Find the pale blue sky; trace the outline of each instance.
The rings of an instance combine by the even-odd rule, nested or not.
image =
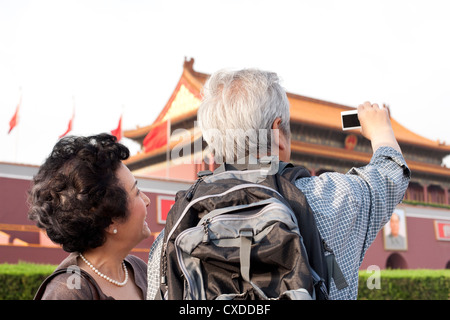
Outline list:
[[[221,68],[239,68],[254,67],[278,72],[289,92],[355,107],[366,100],[389,104],[394,118],[409,129],[432,140],[444,140],[450,145],[450,40],[450,2],[430,0],[422,1],[278,1],[206,0],[202,1],[72,0],[0,0],[0,146],[0,161],[41,164],[61,134],[66,130],[75,96],[76,113],[72,134],[93,134],[114,129],[122,112],[124,130],[150,124],[159,113],[169,98],[181,74],[184,57],[195,57],[195,70],[209,74]],[[19,86],[23,94],[20,123],[8,136],[9,122],[19,98]],[[135,153],[137,148],[129,141],[124,141]]]

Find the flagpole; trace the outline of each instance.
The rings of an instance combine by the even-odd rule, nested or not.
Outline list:
[[[168,120],[167,129],[167,138],[166,157],[166,178],[169,178],[170,156],[170,138],[171,124],[171,120],[169,116]]]
[[[122,108],[120,118],[120,128],[121,132],[120,133],[122,142],[123,144],[123,121],[125,109],[125,105],[123,104],[122,103]]]
[[[76,104],[75,99],[75,95],[73,95],[72,98],[73,102],[72,111],[72,121],[73,121],[75,113],[75,106]]]
[[[18,163],[18,148],[19,140],[20,126],[17,126],[17,128],[15,134],[16,134],[14,150],[14,163]]]
[[[15,151],[14,162],[17,163],[18,163],[18,152],[20,129],[20,125],[16,125],[17,127],[16,132]],[[19,123],[20,117],[20,110],[22,106],[22,88],[20,85],[19,90],[19,101],[17,117],[17,124]]]

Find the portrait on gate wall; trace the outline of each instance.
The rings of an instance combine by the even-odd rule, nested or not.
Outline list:
[[[405,211],[401,209],[395,209],[393,213],[389,222],[385,225],[383,229],[384,241],[384,250],[403,251],[407,250],[407,239],[406,216]]]

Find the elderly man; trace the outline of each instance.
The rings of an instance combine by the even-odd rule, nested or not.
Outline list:
[[[349,286],[338,291],[336,285],[331,282],[329,295],[331,299],[356,299],[358,291],[358,271],[367,250],[380,230],[389,219],[396,205],[402,200],[410,179],[410,173],[394,135],[387,110],[369,102],[365,102],[358,107],[358,115],[361,125],[361,134],[372,142],[373,155],[369,164],[360,168],[353,168],[346,174],[328,172],[318,176],[299,178],[294,185],[303,192],[314,214],[317,226],[322,237],[334,252],[337,261]],[[251,69],[235,71],[219,71],[211,76],[204,88],[204,97],[198,112],[198,119],[204,138],[214,153],[216,162],[239,162],[243,156],[247,159],[258,158],[265,155],[276,156],[282,161],[290,162],[290,120],[289,105],[285,90],[280,86],[278,76],[274,73]],[[153,299],[155,292],[152,283],[158,282],[160,245],[162,236],[154,242],[149,259],[149,291],[148,298]],[[248,139],[250,131],[258,132],[255,139]],[[231,131],[239,144],[227,138]]]

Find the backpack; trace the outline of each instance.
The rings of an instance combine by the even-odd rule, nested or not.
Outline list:
[[[311,176],[305,168],[282,162],[244,166],[224,164],[215,171],[200,171],[196,182],[186,191],[179,191],[176,195],[176,200],[167,217],[161,256],[161,277],[160,294],[163,299],[209,300],[214,299],[223,300],[308,299],[328,299],[330,278],[334,275],[342,276],[332,253],[320,236],[312,211],[304,195],[293,183],[298,178]],[[334,272],[327,271],[332,267]]]

